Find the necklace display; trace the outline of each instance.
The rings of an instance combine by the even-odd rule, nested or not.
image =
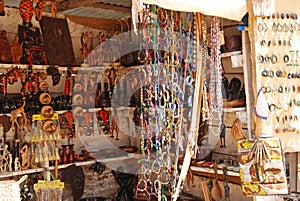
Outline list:
[[[184,149],[184,145],[189,138],[182,130],[187,129],[189,123],[184,123],[184,118],[189,122],[191,119],[191,113],[193,102],[195,67],[195,60],[194,56],[195,52],[194,32],[194,18],[192,13],[183,13],[163,9],[156,6],[145,5],[140,22],[143,28],[142,32],[143,42],[139,54],[139,61],[146,65],[140,69],[145,78],[141,78],[139,83],[140,89],[140,105],[136,110],[139,117],[139,126],[141,134],[141,150],[142,158],[140,162],[142,168],[139,180],[136,189],[136,197],[153,197],[159,200],[167,200],[167,195],[172,195],[175,191],[178,180],[178,160]]]
[[[211,51],[211,62],[209,66],[210,80],[209,85],[210,103],[209,103],[211,120],[213,124],[218,124],[218,128],[216,132],[213,132],[214,135],[219,136],[222,130],[223,120],[223,109],[222,86],[222,74],[221,76],[222,68],[221,62],[220,41],[220,19],[216,17],[213,17],[211,23],[211,37],[210,41]]]

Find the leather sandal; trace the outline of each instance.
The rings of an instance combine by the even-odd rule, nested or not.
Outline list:
[[[239,95],[241,88],[242,84],[240,80],[237,78],[235,77],[230,81],[226,95],[227,99],[231,101],[232,100],[236,100],[239,96]]]
[[[199,128],[198,136],[198,140],[197,142],[198,146],[202,146],[208,142],[208,126],[207,121],[203,121],[205,122],[202,122]]]

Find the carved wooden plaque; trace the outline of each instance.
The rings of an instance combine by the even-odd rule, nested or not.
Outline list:
[[[76,64],[71,38],[67,21],[66,19],[62,19],[46,17],[43,17],[40,23],[41,28],[44,40],[44,48],[46,52],[48,60],[49,65],[71,66],[75,66]]]

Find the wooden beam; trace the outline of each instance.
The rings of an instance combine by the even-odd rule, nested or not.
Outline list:
[[[67,18],[71,21],[76,23],[79,24],[97,29],[101,30],[114,31],[120,31],[120,24],[118,21],[118,20],[113,19],[95,18],[79,16],[74,16],[66,15],[66,19]]]
[[[83,6],[86,6],[99,2],[99,0],[68,0],[66,1],[62,1],[64,2],[57,3],[57,11],[60,12],[67,10],[73,9],[76,8]]]
[[[94,3],[89,5],[88,6],[88,7],[99,8],[104,9],[117,11],[124,12],[129,12],[129,13],[131,12],[131,8],[127,7],[119,6],[112,5],[103,3]]]

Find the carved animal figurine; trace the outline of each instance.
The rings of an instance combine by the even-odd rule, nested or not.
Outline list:
[[[14,110],[10,113],[11,119],[12,127],[15,128],[15,124],[17,125],[18,129],[21,129],[19,123],[17,121],[18,114],[22,114],[21,115],[23,119],[24,125],[24,127],[27,127],[27,120],[24,109],[26,104],[25,98],[24,100],[23,98],[23,102],[22,106]]]

